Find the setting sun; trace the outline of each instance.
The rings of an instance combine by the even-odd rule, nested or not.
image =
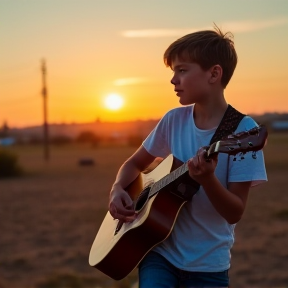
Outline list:
[[[116,110],[120,109],[123,105],[123,101],[124,103],[122,96],[121,96],[118,94],[109,94],[105,99],[104,101],[105,107],[111,110]]]

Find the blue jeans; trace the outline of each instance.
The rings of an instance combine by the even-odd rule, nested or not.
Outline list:
[[[142,261],[139,265],[139,288],[174,288],[211,287],[228,287],[229,283],[228,270],[221,272],[190,272],[178,269],[169,262],[162,256],[158,253],[154,252],[149,252]]]

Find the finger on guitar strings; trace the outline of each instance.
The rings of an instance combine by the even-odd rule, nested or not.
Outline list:
[[[127,209],[122,211],[124,212],[121,214],[125,216],[125,220],[123,221],[127,222],[131,222],[134,221],[137,217],[138,214],[137,214],[134,209],[134,205],[133,203],[129,205],[127,205],[123,208]]]
[[[200,167],[199,166],[200,163],[199,156],[195,155],[197,156],[195,156],[188,160],[189,175],[193,178],[193,175],[197,175],[199,172]]]
[[[120,221],[127,222],[131,222],[135,220],[137,216],[137,215],[134,210],[135,209],[131,209],[132,207],[129,206],[127,210],[126,207],[118,207],[118,209],[115,205],[111,204],[109,209],[111,216],[115,219],[122,220]]]

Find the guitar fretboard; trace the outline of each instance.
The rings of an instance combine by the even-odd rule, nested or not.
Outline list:
[[[188,171],[188,163],[186,162],[179,167],[168,174],[158,181],[154,183],[154,184],[149,192],[149,198],[155,195],[156,194],[165,187],[167,186],[181,176]]]

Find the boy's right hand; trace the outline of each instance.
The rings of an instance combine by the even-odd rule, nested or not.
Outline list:
[[[112,217],[121,221],[126,222],[131,222],[135,220],[137,216],[134,209],[134,205],[132,200],[128,193],[123,189],[121,188],[114,189],[111,191],[110,195],[109,206],[109,211]]]

